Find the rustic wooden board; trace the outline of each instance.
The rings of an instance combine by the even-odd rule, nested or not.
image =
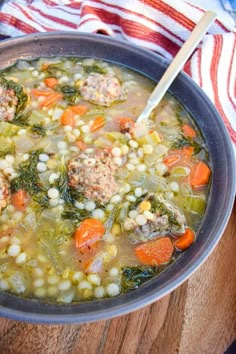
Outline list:
[[[82,325],[36,325],[4,319],[0,319],[0,354],[72,354],[76,353],[83,354],[114,354],[118,353],[127,354],[170,354],[174,353],[187,354],[222,354],[236,337],[236,264],[235,260],[236,246],[236,204],[224,235],[219,244],[209,258],[192,277],[174,292],[155,303],[131,314],[111,320]]]

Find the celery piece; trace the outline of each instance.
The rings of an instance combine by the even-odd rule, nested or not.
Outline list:
[[[187,167],[173,167],[171,170],[170,174],[172,175],[170,176],[177,177],[181,177],[186,176],[190,173],[190,169]]]
[[[99,136],[94,142],[94,146],[98,147],[99,148],[105,148],[110,147],[112,146],[112,142],[105,137],[103,136]]]
[[[63,272],[64,266],[58,252],[58,249],[53,245],[45,238],[42,238],[39,240],[39,244],[44,253],[51,262],[53,265],[56,271],[57,276],[58,275],[61,275]]]
[[[189,211],[195,214],[203,215],[206,205],[206,201],[202,198],[195,195],[191,196],[186,196],[183,200],[183,206]]]
[[[151,145],[155,145],[161,142],[161,139],[159,135],[156,131],[153,131],[153,132],[145,136],[138,138],[137,141],[140,145],[151,144]]]
[[[1,136],[10,137],[15,135],[20,128],[20,127],[10,123],[6,122],[0,121],[0,134]],[[1,138],[2,140],[2,137]]]
[[[2,159],[5,155],[14,153],[15,147],[13,140],[9,138],[1,136],[0,139],[0,156]]]
[[[129,140],[128,139],[123,133],[117,132],[107,132],[106,134],[105,132],[105,137],[112,141],[119,141],[121,143],[125,143]]]
[[[115,219],[117,223],[119,223],[124,222],[124,221],[127,217],[129,210],[129,202],[125,202],[121,207],[120,206],[116,214],[116,218]]]
[[[144,183],[147,177],[147,175],[145,174],[142,173],[144,172],[140,172],[134,171],[136,172],[132,172],[129,177],[127,182],[132,185],[136,187],[142,186]]]

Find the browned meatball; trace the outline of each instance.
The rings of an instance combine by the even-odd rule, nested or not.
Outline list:
[[[7,88],[4,86],[0,85],[0,120],[3,121],[11,121],[15,118],[16,110],[18,103],[18,99],[13,89],[11,88]]]
[[[112,195],[117,192],[118,186],[114,178],[114,174],[116,167],[112,161],[111,156],[108,152],[104,151],[96,151],[98,152],[87,154],[79,155],[71,159],[68,164],[68,170],[69,184],[80,192],[82,192],[86,198],[104,204],[109,201]]]
[[[150,202],[153,206],[153,212],[154,216],[153,220],[148,220],[147,223],[141,226],[136,226],[134,222],[133,226],[133,230],[131,226],[131,230],[135,233],[131,236],[133,241],[146,241],[150,239],[165,235],[169,233],[176,235],[183,234],[187,226],[185,217],[183,213],[177,206],[170,202],[166,200],[160,195],[155,195],[151,193],[144,199]],[[137,211],[139,211],[139,207],[137,207]]]
[[[1,172],[0,174],[0,212],[7,206],[9,199],[9,186],[7,181],[5,177]]]
[[[93,73],[81,80],[79,86],[79,90],[81,95],[84,100],[89,101],[95,104],[103,106],[108,106],[116,101],[122,101],[126,99],[126,93],[122,86],[117,78],[109,74],[103,74]]]

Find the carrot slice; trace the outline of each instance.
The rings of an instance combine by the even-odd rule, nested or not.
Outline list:
[[[91,132],[94,132],[102,128],[105,124],[105,118],[101,116],[97,116],[99,117],[96,117],[91,126],[90,129]]]
[[[77,140],[75,143],[75,144],[81,151],[85,151],[83,150],[87,149],[88,146],[81,140]]]
[[[211,172],[210,168],[203,162],[202,161],[198,161],[193,167],[190,176],[190,182],[193,188],[197,188],[205,185],[208,183],[210,178]]]
[[[57,79],[53,77],[48,77],[50,78],[45,78],[44,82],[46,86],[50,88],[55,88],[53,87],[59,84],[59,83]]]
[[[11,202],[13,206],[17,209],[21,211],[23,211],[25,210],[27,206],[29,201],[29,197],[27,192],[25,190],[21,189],[11,195]]]
[[[32,89],[31,92],[34,96],[44,96],[46,97],[51,95],[52,93],[52,91],[44,90],[36,89]]]
[[[75,113],[70,109],[66,109],[62,115],[60,119],[61,124],[64,126],[69,126],[74,127],[75,125],[75,119],[74,117]]]
[[[194,152],[194,147],[192,146],[185,146],[182,150],[182,156],[186,158],[186,157],[188,158],[192,156]]]
[[[86,105],[78,104],[76,105],[70,106],[70,108],[74,113],[79,115],[82,116],[88,111],[88,107]]]
[[[195,233],[192,229],[188,228],[187,228],[184,234],[180,236],[174,241],[174,245],[177,249],[182,250],[184,250],[188,248],[195,240]]]
[[[171,150],[167,156],[163,159],[163,164],[164,162],[169,169],[178,163],[183,163],[183,164],[190,161],[192,156],[194,152],[194,147],[190,146],[186,146],[182,148],[184,149],[179,149]]]
[[[89,218],[81,222],[77,229],[75,233],[75,244],[78,249],[84,252],[84,251],[88,250],[94,245],[101,239],[105,232],[105,228],[103,224],[98,220],[97,219]]]
[[[48,97],[44,97],[46,98],[40,103],[40,107],[44,107],[49,108],[55,104],[58,100],[62,98],[62,95],[61,94],[52,92]]]
[[[39,97],[44,97],[43,101],[39,103],[40,107],[46,107],[48,108],[54,104],[60,99],[63,97],[62,94],[59,93],[54,91],[42,90],[36,89],[32,89],[31,92],[34,96]]]
[[[179,161],[180,161],[180,155],[171,155],[167,156],[167,157],[163,159],[163,163],[167,165],[169,167],[171,167]]]
[[[186,124],[184,124],[182,128],[184,135],[187,137],[193,138],[196,137],[196,132],[190,125]]]
[[[173,253],[174,249],[173,245],[169,237],[164,237],[159,239],[142,244],[135,248],[135,251],[136,255],[141,263],[147,265],[152,265],[150,266],[158,265],[169,262]]]

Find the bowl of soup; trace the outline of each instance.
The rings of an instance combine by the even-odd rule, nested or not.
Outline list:
[[[189,277],[207,258],[221,237],[231,212],[235,190],[234,158],[229,137],[220,117],[212,104],[199,87],[184,72],[179,75],[146,123],[136,124],[136,120],[168,63],[157,55],[126,43],[103,36],[73,33],[46,33],[13,39],[0,43],[1,66],[0,80],[0,312],[2,316],[33,322],[56,323],[84,322],[110,318],[130,312],[159,299],[173,290]]]

